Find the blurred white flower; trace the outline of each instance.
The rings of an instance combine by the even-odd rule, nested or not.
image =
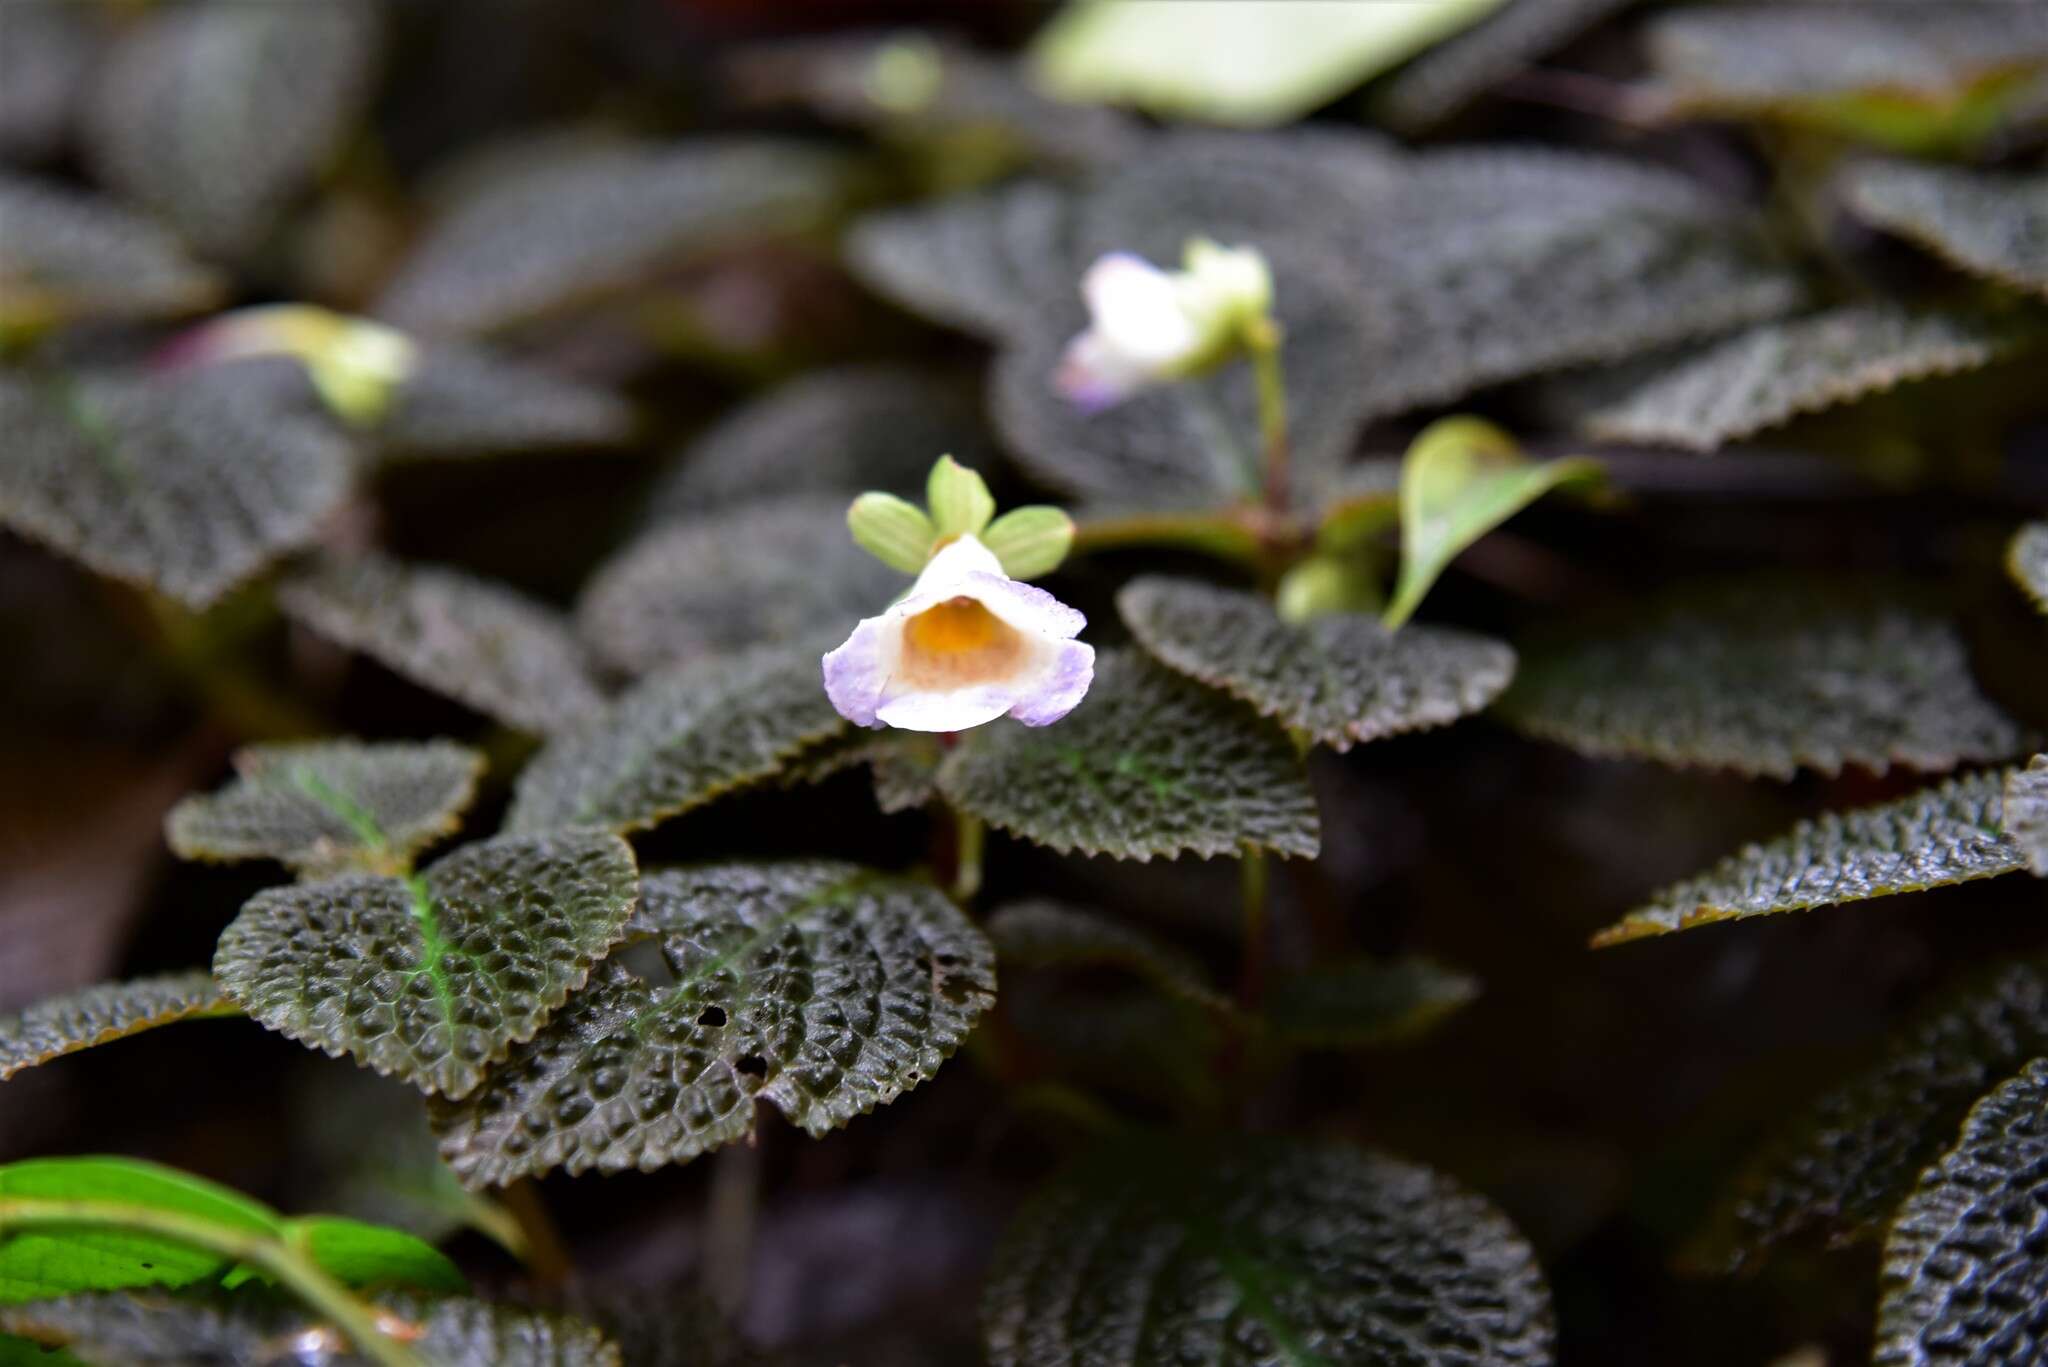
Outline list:
[[[1225,248],[1201,238],[1187,243],[1182,271],[1169,273],[1130,253],[1113,253],[1099,258],[1084,275],[1081,288],[1092,325],[1069,343],[1055,378],[1057,389],[1078,406],[1091,412],[1112,406],[1145,387],[1200,373],[1227,361],[1242,349],[1246,327],[1266,317],[1272,304],[1272,277],[1262,254],[1250,247]]]
[[[1073,639],[1085,625],[1085,617],[1050,594],[1006,576],[996,556],[973,534],[962,534],[934,554],[909,592],[880,615],[863,620],[844,644],[823,657],[824,685],[834,708],[855,724],[934,732],[958,732],[1008,714],[1028,726],[1045,725],[1063,718],[1084,696],[1093,677],[1094,649]]]
[[[284,304],[250,307],[225,314],[198,327],[172,345],[166,358],[169,364],[204,363],[254,356],[290,356],[300,360],[323,400],[336,415],[356,425],[372,425],[384,415],[398,386],[412,374],[418,350],[409,337],[387,325],[310,305]]]

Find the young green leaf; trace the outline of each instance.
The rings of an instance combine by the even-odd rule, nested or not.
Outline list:
[[[1746,847],[1703,874],[1664,890],[1592,939],[1596,948],[1728,920],[1866,900],[2016,872],[2026,867],[2025,855],[2000,825],[2005,772],[1989,771],[1954,778],[1887,803],[1802,821],[1776,840]]]
[[[1023,1207],[998,1248],[983,1301],[984,1342],[994,1367],[1069,1367],[1083,1363],[1206,1363],[1229,1367],[1278,1362],[1346,1367],[1432,1367],[1452,1363],[1540,1366],[1552,1362],[1554,1334],[1549,1295],[1529,1245],[1493,1206],[1428,1168],[1344,1146],[1265,1138],[1189,1142],[1149,1136],[1099,1150],[1054,1180]]]
[[[226,1000],[209,972],[196,970],[100,984],[38,1002],[15,1015],[0,1017],[0,1082],[33,1065],[179,1021],[238,1015],[241,1008]]]
[[[2023,525],[2008,545],[2006,565],[2009,574],[2042,611],[2048,611],[2048,522],[2036,522]]]
[[[48,326],[85,319],[170,316],[204,309],[223,292],[220,279],[190,258],[175,238],[147,219],[130,214],[115,204],[11,173],[0,173],[0,242],[7,246],[0,258],[0,337],[29,333]]]
[[[938,534],[930,517],[921,509],[903,498],[880,492],[866,492],[854,499],[847,512],[847,526],[854,542],[888,567],[910,575],[918,575],[929,559]]]
[[[467,1099],[433,1108],[444,1156],[467,1184],[498,1184],[552,1169],[613,1171],[678,1163],[753,1134],[757,1104],[765,1099],[814,1137],[839,1127],[932,1076],[994,999],[993,952],[979,930],[931,886],[825,860],[686,867],[647,876],[634,927],[659,939],[675,980],[662,986],[643,981],[612,960],[539,1037],[520,1049]]]
[[[1844,196],[1854,212],[1877,227],[1917,243],[1960,268],[2018,290],[2048,296],[2048,173],[2010,173],[1900,161],[1881,160],[1854,164],[1845,175]]]
[[[1882,1367],[1917,1367],[1938,1362],[2028,1362],[2048,1356],[2048,1328],[2041,1311],[2048,1302],[2048,1262],[2040,1252],[2042,1210],[2048,1207],[2048,1057],[2035,1060],[1976,1103],[1953,1147],[1922,1175],[1919,1186],[1901,1210],[1886,1241],[1874,1363]]]
[[[2027,735],[1977,686],[1959,628],[1947,612],[1909,585],[1763,576],[1692,584],[1521,643],[1521,670],[1497,709],[1515,727],[1595,756],[1646,758],[1673,765],[1707,765],[1789,780],[1800,767],[1832,774],[1852,764],[1880,772],[1894,765],[1931,772],[2010,757],[2024,750]]]
[[[213,969],[226,992],[263,1025],[313,1047],[401,1077],[425,1090],[458,1097],[476,1088],[488,1066],[535,1032],[590,974],[593,964],[624,937],[638,887],[631,850],[615,836],[586,832],[504,837],[463,847],[412,878],[350,877],[265,891],[249,901],[220,938]]]
[[[939,537],[954,537],[965,534],[978,536],[987,527],[995,512],[995,501],[982,477],[975,471],[959,464],[949,455],[942,455],[931,469],[926,486],[927,504],[932,525]]]
[[[1484,708],[1507,684],[1514,671],[1514,652],[1504,644],[1458,630],[1416,627],[1392,633],[1367,617],[1328,614],[1298,624],[1283,622],[1258,595],[1150,575],[1134,581],[1117,596],[1119,611],[1141,645],[1171,668],[1249,702],[1257,711],[1342,752],[1356,743],[1450,722]]]
[[[1401,568],[1394,595],[1383,620],[1388,629],[1401,627],[1412,615],[1435,580],[1460,552],[1553,488],[1602,479],[1601,466],[1587,457],[1536,462],[1528,458],[1505,432],[1478,419],[1457,417],[1439,420],[1417,436],[1405,456],[1401,476]]]
[[[1204,969],[1193,956],[1135,926],[1103,914],[1047,901],[1030,901],[1005,906],[990,915],[985,927],[1004,968],[1051,969],[1108,965],[1128,970],[1162,991],[1213,1010],[1230,1010],[1230,1001],[1212,986]]]
[[[485,763],[480,753],[448,742],[366,744],[349,740],[245,747],[233,757],[238,777],[217,794],[184,798],[165,818],[167,841],[180,858],[228,861],[256,858],[277,859],[310,878],[352,872],[401,874],[420,851],[453,831],[472,800]]]
[[[1297,1048],[1351,1049],[1376,1047],[1407,1041],[1429,1031],[1445,1017],[1472,1001],[1480,993],[1478,980],[1424,958],[1356,959],[1325,964],[1274,985],[1264,1020],[1281,1042]]]
[[[1031,579],[1054,572],[1064,560],[1074,542],[1075,528],[1072,518],[1061,509],[1044,504],[1015,508],[995,519],[981,536],[983,543],[998,559],[1007,575],[1016,579]]]
[[[445,567],[405,564],[377,554],[349,559],[329,559],[291,576],[279,586],[278,601],[285,612],[320,634],[367,655],[400,675],[517,729],[543,734],[568,727],[596,713],[603,701],[578,644],[556,612],[507,587]]]
[[[1248,846],[1311,859],[1318,849],[1318,819],[1304,771],[1285,733],[1244,706],[1129,651],[1104,651],[1087,698],[1062,722],[1035,729],[998,721],[968,734],[939,769],[939,789],[958,807],[1013,835],[1060,850],[1146,861],[1153,857],[1235,855]]]

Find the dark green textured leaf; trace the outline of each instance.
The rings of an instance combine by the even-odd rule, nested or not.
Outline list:
[[[1847,176],[1845,198],[1858,214],[1876,226],[1916,242],[1963,269],[2022,290],[2048,296],[2048,174],[2001,173],[1898,161],[1874,161],[1853,166]]]
[[[1524,645],[1520,671],[1498,708],[1517,727],[1589,754],[1731,768],[1747,774],[1789,778],[1801,766],[1833,774],[1850,763],[1881,772],[1894,764],[1927,772],[2013,756],[2027,744],[2021,728],[1982,694],[1971,674],[1963,640],[1953,621],[1902,586],[1747,578],[1697,585]]]
[[[1476,998],[1480,988],[1475,978],[1418,957],[1386,960],[1360,959],[1330,964],[1281,982],[1272,989],[1265,1019],[1281,1041],[1299,1047],[1344,1049],[1376,1046],[1408,1040],[1433,1028],[1441,1019]]]
[[[106,16],[92,9],[67,4],[15,6],[7,15],[7,42],[0,45],[0,160],[29,164],[55,160],[67,147],[87,83],[85,78],[101,49]]]
[[[224,1000],[211,975],[202,969],[97,985],[36,1003],[16,1015],[0,1017],[0,1082],[22,1070],[71,1053],[179,1021],[240,1014],[240,1008]]]
[[[73,1296],[0,1310],[0,1326],[64,1347],[90,1367],[215,1367],[276,1362],[279,1345],[314,1343],[321,1367],[368,1367],[370,1359],[342,1348],[339,1336],[304,1309],[276,1298],[248,1292],[207,1298],[107,1293]],[[389,1315],[418,1331],[406,1336],[405,1345],[428,1367],[623,1367],[619,1351],[598,1329],[568,1317],[465,1298],[428,1299],[385,1292],[369,1297]]]
[[[2004,772],[1990,771],[1958,777],[1887,803],[1803,821],[1775,841],[1747,846],[1700,876],[1661,891],[1654,899],[1593,938],[1596,947],[1728,920],[1839,904],[1954,884],[2024,869],[2025,857],[2000,825]]]
[[[1528,1245],[1494,1207],[1427,1168],[1346,1147],[1261,1138],[1183,1145],[1152,1138],[1098,1151],[1027,1202],[1001,1243],[983,1302],[985,1344],[994,1367],[1066,1367],[1086,1363],[1220,1367],[1274,1363],[1409,1367],[1501,1367],[1552,1362],[1553,1336],[1548,1292]]]
[[[1705,452],[1800,416],[1849,403],[1903,383],[1980,369],[2040,342],[2042,329],[2024,320],[1965,314],[1915,313],[1891,304],[1863,304],[1782,322],[1766,323],[1692,353],[1584,419],[1587,432],[1606,440],[1669,445]]]
[[[152,13],[122,39],[96,80],[87,147],[102,179],[121,194],[161,214],[204,251],[225,256],[244,255],[257,247],[291,200],[333,156],[369,97],[380,44],[379,8],[349,0],[310,5],[249,5],[216,0]]]
[[[2036,755],[2026,767],[2009,771],[2003,793],[2003,829],[2023,853],[2031,869],[2037,876],[2048,877],[2048,755]]]
[[[839,732],[845,724],[824,695],[817,648],[781,646],[693,662],[646,679],[595,720],[553,738],[521,774],[507,829],[527,831],[593,826],[623,832],[650,827],[703,804],[728,791],[769,776],[800,751]]]
[[[1393,633],[1366,616],[1330,615],[1297,624],[1284,623],[1259,595],[1153,576],[1135,580],[1118,595],[1118,609],[1140,644],[1172,668],[1245,700],[1262,713],[1341,751],[1357,742],[1450,722],[1484,708],[1507,684],[1514,671],[1515,653],[1503,643],[1449,628],[1409,627]]]
[[[1242,705],[1130,651],[1102,651],[1088,696],[1072,714],[1054,725],[1035,729],[1000,721],[968,734],[939,770],[939,786],[949,801],[1008,833],[1062,851],[1144,860],[1154,857],[1236,855],[1249,846],[1312,859],[1319,847],[1317,810],[1304,771],[1284,732]]]
[[[1752,1157],[1719,1200],[1689,1255],[1699,1265],[1732,1270],[1750,1266],[1781,1244],[1821,1236],[1834,1245],[1879,1235],[1922,1171],[1948,1144],[1965,1112],[1990,1086],[2048,1048],[2048,960],[2010,962],[1941,997],[1888,1040],[1879,1061],[1823,1096]]]
[[[1125,968],[1165,992],[1213,1009],[1228,1010],[1230,1002],[1211,986],[1205,972],[1192,955],[1136,927],[1103,914],[1046,901],[1031,901],[1003,907],[988,917],[987,930],[1003,966],[1030,969],[1107,966]]]
[[[1612,14],[1631,5],[1634,0],[1509,0],[1508,4],[1473,27],[1418,57],[1389,82],[1377,99],[1378,114],[1393,127],[1409,133],[1424,132],[1450,118],[1487,91],[1518,74]]]
[[[631,436],[635,420],[631,406],[607,391],[496,357],[482,350],[441,343],[421,348],[415,368],[398,389],[391,409],[373,431],[376,439],[389,453],[413,456],[492,453],[618,444]]]
[[[447,568],[403,564],[377,555],[329,560],[293,576],[279,587],[278,602],[287,613],[324,636],[370,656],[406,678],[518,729],[542,734],[566,727],[595,714],[603,700],[574,637],[556,612],[506,587]]]
[[[174,315],[204,308],[221,294],[221,281],[211,272],[192,260],[169,233],[113,203],[13,174],[0,173],[0,329],[17,330],[87,318],[126,318]],[[40,10],[10,17],[10,48],[15,37],[11,27],[26,17],[32,24]]]
[[[255,858],[276,859],[313,878],[347,872],[401,874],[420,850],[453,831],[472,798],[485,763],[479,753],[448,742],[367,744],[339,741],[248,746],[234,756],[238,778],[218,794],[185,798],[166,817],[166,835],[173,850],[182,858],[228,861]]]
[[[2048,1259],[2041,1256],[2043,1210],[2048,1208],[2048,1059],[2042,1057],[1999,1086],[1973,1108],[1954,1147],[1922,1176],[1920,1185],[1901,1210],[1886,1242],[1875,1363],[1888,1367],[1967,1363],[1980,1367],[2040,1360],[2048,1351]]]
[[[522,170],[505,172],[454,205],[428,232],[383,295],[378,312],[401,326],[433,334],[492,332],[544,315],[606,301],[695,256],[781,231],[796,231],[821,219],[838,193],[841,167],[831,155],[790,142],[704,139],[668,147],[620,146],[542,159]]]
[[[303,544],[346,495],[353,458],[349,442],[324,421],[279,399],[271,380],[304,384],[289,361],[235,361],[170,380],[82,379],[18,370],[0,370],[0,428],[9,435],[0,460],[0,521],[81,561],[99,573],[159,589],[193,607],[205,607],[282,552]]]
[[[993,951],[955,906],[930,886],[824,860],[713,865],[654,873],[645,880],[635,927],[659,938],[676,981],[662,987],[637,979],[614,961],[536,1040],[521,1049],[466,1101],[434,1107],[444,1156],[470,1185],[497,1184],[552,1169],[612,1171],[680,1162],[753,1133],[757,1102],[768,1100],[813,1137],[839,1127],[928,1078],[955,1049],[994,997]]]
[[[2048,521],[2026,524],[2016,533],[2008,548],[2006,563],[2010,575],[2043,611],[2048,611]]]
[[[969,468],[987,469],[994,454],[971,397],[930,375],[891,364],[843,366],[809,373],[740,407],[677,453],[672,471],[651,495],[649,516],[658,521],[721,506],[814,491],[851,497],[871,489],[907,496],[920,493],[933,462],[947,453]]]
[[[944,755],[935,735],[892,730],[872,731],[858,728],[835,740],[809,747],[783,769],[781,777],[785,786],[818,783],[856,766],[869,767],[876,804],[883,813],[894,814],[927,806],[937,795],[935,772]]]
[[[632,675],[756,645],[795,642],[821,635],[844,636],[864,617],[877,614],[907,586],[905,578],[856,546],[846,527],[846,500],[813,496],[779,500],[681,520],[649,530],[598,569],[576,607],[578,631],[596,657],[606,666]]]
[[[337,1057],[345,1052],[376,1071],[398,1075],[429,1091],[460,1097],[476,1087],[488,1066],[533,1034],[590,973],[593,963],[624,936],[637,889],[631,850],[613,836],[579,833],[505,837],[464,847],[410,879],[355,877],[269,890],[252,899],[221,937],[213,969],[226,991],[262,1024]]]

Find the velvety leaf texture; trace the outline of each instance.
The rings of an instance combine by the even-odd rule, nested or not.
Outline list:
[[[106,15],[68,5],[19,6],[9,12],[7,42],[0,45],[0,160],[26,164],[49,162],[62,154],[69,140],[86,83],[84,77],[101,52]]]
[[[662,871],[645,879],[635,929],[658,938],[675,980],[659,985],[635,977],[615,961],[533,1042],[519,1050],[470,1099],[434,1108],[444,1157],[470,1185],[497,1184],[552,1169],[612,1171],[679,1163],[753,1133],[757,1103],[767,1100],[813,1137],[839,1127],[932,1076],[994,999],[994,955],[984,936],[932,887],[827,860],[722,865]]]
[[[642,682],[597,720],[553,738],[521,775],[507,827],[516,831],[594,826],[624,832],[649,827],[701,805],[730,790],[771,775],[804,748],[834,735],[846,725],[824,696],[816,648],[768,647],[734,656],[707,659],[666,671]]]
[[[1032,901],[1005,906],[990,915],[985,926],[1003,966],[1025,969],[1052,969],[1109,966],[1128,970],[1166,993],[1215,1009],[1229,1009],[1230,1001],[1214,989],[1200,963],[1183,950],[1135,926],[1105,914],[1045,901]]]
[[[210,972],[195,970],[100,984],[37,1003],[12,1016],[0,1016],[0,1082],[22,1070],[80,1050],[127,1037],[158,1026],[191,1019],[240,1014],[240,1008],[224,999]]]
[[[2048,1209],[2048,1058],[2041,1057],[1974,1106],[1954,1147],[1929,1169],[1893,1224],[1885,1249],[1875,1362],[1883,1367],[1920,1367],[1924,1364],[1970,1364],[1974,1367],[2037,1361],[2048,1355],[2048,1262],[2041,1249]]]
[[[220,938],[213,969],[228,994],[264,1025],[337,1057],[345,1053],[380,1072],[398,1075],[430,1092],[459,1096],[476,1088],[486,1067],[533,1034],[588,976],[594,962],[623,937],[637,891],[632,851],[614,836],[579,833],[505,837],[463,847],[411,879],[351,877],[266,891],[252,899]]]
[[[1131,651],[1101,651],[1093,683],[1081,706],[1056,725],[1034,729],[1002,720],[968,734],[939,770],[940,790],[957,806],[1008,833],[1058,850],[1144,861],[1154,857],[1236,855],[1249,846],[1312,859],[1319,845],[1317,812],[1303,768],[1283,730],[1242,705]]]
[[[2048,174],[2001,173],[1900,161],[1858,163],[1848,172],[1843,194],[1855,212],[1874,225],[1919,244],[1962,269],[2024,291],[2048,296]]]
[[[2009,962],[1939,998],[1887,1040],[1881,1059],[1821,1097],[1747,1161],[1716,1204],[1688,1255],[1695,1264],[1728,1271],[1755,1265],[1778,1246],[1796,1241],[1841,1243],[1879,1235],[1924,1168],[1952,1141],[1963,1115],[1986,1090],[2031,1059],[2048,1052],[2048,959]]]
[[[1356,1048],[1396,1043],[1418,1036],[1479,995],[1479,983],[1474,978],[1421,957],[1383,960],[1359,959],[1327,964],[1273,986],[1265,1020],[1282,1041],[1299,1047]]]
[[[1954,621],[1901,586],[1745,578],[1692,586],[1521,646],[1521,670],[1498,709],[1514,726],[1592,755],[1646,758],[1669,764],[1725,767],[1747,774],[1789,778],[1801,767],[1834,774],[1851,763],[1878,772],[1895,765],[1926,771],[2010,757],[2027,744],[2021,727],[1981,693],[1971,673],[1964,642]]]
[[[1503,643],[1453,629],[1413,626],[1390,632],[1370,618],[1346,614],[1318,617],[1299,625],[1283,622],[1259,595],[1157,576],[1136,580],[1118,595],[1119,611],[1141,645],[1171,668],[1239,697],[1262,713],[1341,751],[1355,743],[1450,722],[1484,708],[1506,686],[1514,671],[1514,651]]]
[[[480,350],[442,343],[421,348],[416,366],[398,388],[390,410],[374,430],[375,438],[386,450],[400,455],[425,456],[529,451],[618,444],[631,435],[635,419],[630,405],[603,389],[556,376],[531,366],[507,361]]]
[[[279,587],[278,602],[287,613],[320,634],[367,655],[405,678],[517,729],[542,734],[567,727],[594,714],[604,702],[577,642],[557,612],[506,587],[453,569],[403,563],[368,554],[351,560],[331,559],[295,575]]]
[[[1428,1168],[1346,1147],[1257,1138],[1204,1145],[1154,1139],[1100,1151],[1065,1173],[1025,1204],[999,1247],[984,1297],[984,1338],[994,1367],[1063,1367],[1091,1363],[1153,1365],[1305,1363],[1383,1367],[1468,1367],[1550,1363],[1554,1338],[1547,1290],[1528,1245],[1496,1209]]]
[[[2038,876],[2048,877],[2048,755],[2036,755],[2026,767],[2008,771],[2003,796],[2003,828],[2023,853],[2031,870]]]
[[[2026,524],[2017,532],[2008,547],[2006,561],[2008,572],[2039,608],[2048,612],[2048,521]]]
[[[190,258],[175,238],[153,223],[108,201],[10,173],[0,173],[0,325],[13,327],[94,318],[126,318],[174,315],[204,308],[221,293],[221,281]],[[10,19],[10,40],[16,23],[35,16],[16,14]]]
[[[274,1362],[280,1345],[312,1341],[322,1321],[289,1300],[249,1292],[234,1296],[176,1297],[160,1294],[88,1294],[0,1309],[0,1327],[61,1347],[89,1367],[207,1367]],[[565,1316],[462,1297],[431,1299],[381,1292],[370,1298],[386,1313],[381,1318],[412,1327],[402,1340],[426,1367],[623,1367],[619,1350],[598,1329]],[[367,1367],[372,1360],[355,1352],[316,1349],[321,1367]]]
[[[1651,901],[1593,938],[1597,947],[1722,921],[1857,901],[1944,886],[2025,869],[2025,856],[2001,826],[2001,810],[2005,773],[1990,771],[1962,776],[1883,804],[1802,821],[1778,839],[1745,847],[1700,876],[1659,892]]]
[[[1411,132],[1426,131],[1450,118],[1490,90],[1518,74],[1613,13],[1627,7],[1633,0],[1513,0],[1465,33],[1456,36],[1416,58],[1390,79],[1377,100],[1378,114],[1394,127]]]
[[[1586,431],[1604,440],[1671,445],[1704,453],[1800,416],[1846,404],[1904,383],[1980,369],[2040,343],[2040,326],[2021,320],[1966,314],[1918,313],[1890,304],[1862,304],[1754,328],[1690,354],[1585,418]]]
[[[904,577],[855,545],[846,528],[846,499],[811,496],[784,499],[678,520],[648,531],[601,566],[584,589],[576,613],[579,634],[602,664],[627,675],[753,646],[792,642],[830,633],[837,642],[863,618],[879,613],[908,586]]]
[[[304,544],[347,494],[353,457],[349,442],[328,423],[281,398],[277,382],[303,384],[288,361],[230,362],[172,380],[78,378],[37,371],[0,368],[0,428],[9,435],[0,456],[0,522],[74,557],[101,574],[158,589],[192,607],[205,607],[283,552]]]
[[[368,99],[380,44],[380,9],[357,0],[333,0],[318,5],[193,4],[152,13],[123,38],[98,76],[88,128],[88,152],[101,177],[119,193],[159,213],[208,253],[237,257],[257,247],[280,213],[335,153]]]
[[[382,296],[378,312],[401,326],[429,333],[481,334],[579,306],[603,302],[692,257],[781,230],[794,231],[819,220],[837,193],[840,167],[832,156],[790,142],[700,139],[678,147],[622,146],[544,160],[522,171],[504,173],[453,206],[427,233]]]
[[[817,783],[864,764],[869,769],[875,801],[881,812],[891,814],[918,809],[930,803],[937,795],[935,776],[944,754],[935,736],[916,732],[855,730],[835,740],[807,748],[783,769],[780,780],[788,786]]]
[[[312,877],[353,871],[389,874],[402,873],[420,850],[453,831],[473,796],[485,763],[479,753],[447,742],[370,744],[338,741],[250,746],[235,755],[238,778],[217,794],[185,798],[166,817],[167,842],[181,858],[216,860],[274,858]]]

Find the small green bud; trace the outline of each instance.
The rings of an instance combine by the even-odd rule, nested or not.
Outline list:
[[[931,520],[921,509],[901,498],[880,492],[868,492],[857,497],[850,506],[847,520],[854,542],[891,567],[913,575],[923,571],[937,537]]]
[[[1071,518],[1061,509],[1046,505],[1032,505],[1013,509],[990,523],[980,539],[1001,563],[1005,573],[1014,579],[1030,579],[1050,573],[1060,565],[1071,547],[1075,531]]]
[[[981,475],[960,465],[948,455],[941,457],[931,470],[927,485],[927,502],[931,524],[940,538],[980,534],[994,516],[995,502]]]
[[[1322,615],[1345,612],[1378,613],[1384,600],[1369,566],[1349,557],[1317,555],[1298,563],[1283,576],[1275,593],[1275,606],[1279,616],[1289,623],[1300,623]]]

